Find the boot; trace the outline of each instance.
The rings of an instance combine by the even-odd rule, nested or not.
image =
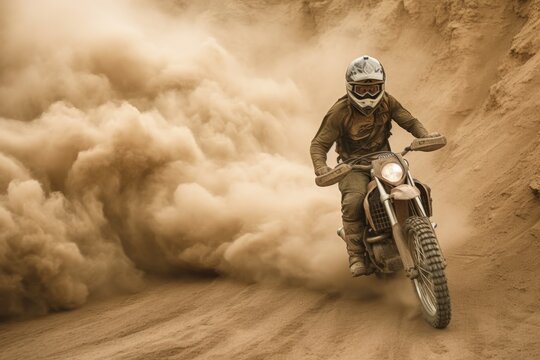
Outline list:
[[[345,235],[344,239],[346,243],[347,250],[349,257],[349,269],[353,277],[367,275],[367,268],[365,264],[364,255],[365,250],[362,241],[362,235],[358,234],[353,234],[349,235]]]

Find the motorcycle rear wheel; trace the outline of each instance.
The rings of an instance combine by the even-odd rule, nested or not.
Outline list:
[[[412,280],[413,286],[422,308],[423,315],[426,321],[436,328],[444,328],[449,324],[451,317],[451,307],[449,294],[446,277],[444,271],[444,259],[440,250],[437,239],[429,219],[424,217],[412,216],[405,221],[404,228],[410,251],[418,272],[418,276]]]

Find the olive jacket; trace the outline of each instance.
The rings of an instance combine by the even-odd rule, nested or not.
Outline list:
[[[336,151],[339,155],[338,159],[345,160],[353,156],[363,155],[378,151],[390,150],[388,139],[391,135],[392,120],[416,137],[419,138],[427,136],[428,132],[420,122],[414,117],[390,94],[385,93],[375,111],[369,116],[364,115],[350,104],[347,94],[340,98],[330,109],[324,118],[318,131],[311,143],[310,152],[314,168],[316,170],[326,166],[327,153],[336,141]]]

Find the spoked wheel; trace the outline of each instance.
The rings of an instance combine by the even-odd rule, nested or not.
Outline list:
[[[408,218],[405,222],[404,228],[411,254],[419,274],[413,281],[413,285],[418,298],[422,306],[422,311],[425,319],[435,328],[444,328],[449,324],[451,317],[451,311],[450,298],[448,290],[446,277],[444,271],[444,262],[442,254],[439,248],[437,240],[429,219],[421,217],[414,216]]]

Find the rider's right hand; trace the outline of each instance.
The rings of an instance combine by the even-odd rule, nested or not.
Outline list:
[[[324,175],[325,174],[333,170],[328,166],[323,166],[321,167],[320,167],[315,170],[315,174],[318,176]]]

